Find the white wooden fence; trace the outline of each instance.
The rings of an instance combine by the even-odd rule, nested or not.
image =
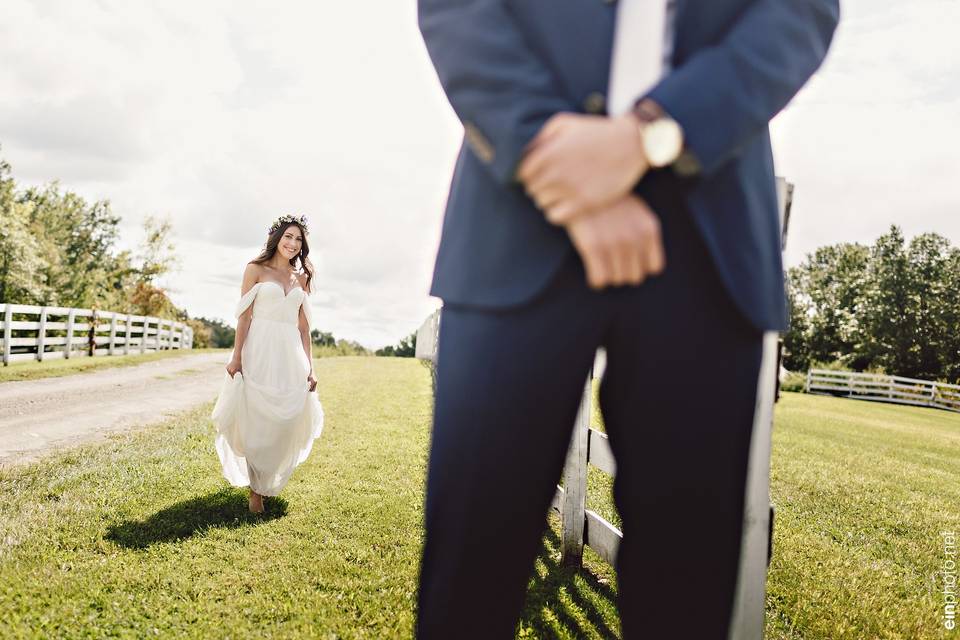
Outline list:
[[[955,385],[890,375],[811,369],[807,374],[805,389],[808,393],[824,393],[865,400],[932,407],[960,412],[960,385]]]
[[[0,303],[0,328],[2,332],[2,359],[4,366],[17,361],[36,360],[41,361],[63,358],[152,352],[171,349],[190,349],[193,345],[192,327],[184,323],[162,318],[88,309]]]

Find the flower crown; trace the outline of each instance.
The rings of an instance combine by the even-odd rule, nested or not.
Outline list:
[[[268,230],[268,234],[272,234],[279,228],[284,225],[291,223],[296,223],[303,228],[304,233],[309,233],[307,222],[307,217],[303,215],[296,216],[291,214],[287,214],[281,216],[275,220]]]

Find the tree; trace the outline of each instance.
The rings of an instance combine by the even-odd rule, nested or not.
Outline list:
[[[815,361],[825,362],[839,360],[851,366],[863,365],[857,358],[858,352],[857,345],[862,340],[861,311],[861,296],[865,283],[870,252],[868,247],[858,244],[845,243],[816,249],[800,266],[788,271],[788,299],[790,311],[790,328],[785,339],[785,347],[789,354],[784,365],[788,368],[802,368]]]
[[[336,340],[331,332],[322,332],[316,328],[311,331],[311,340],[314,345],[332,347],[336,345]]]
[[[416,331],[410,335],[402,339],[398,345],[394,346],[388,346],[377,350],[374,355],[388,357],[415,357],[416,349]]]
[[[174,305],[158,281],[177,264],[170,220],[148,217],[144,224],[145,239],[136,255],[117,249],[120,217],[112,213],[108,200],[89,203],[77,194],[62,190],[56,180],[44,186],[17,189],[9,164],[0,159],[0,271],[0,300],[30,304],[102,309],[185,320],[189,314]]]
[[[870,247],[854,244],[842,244],[819,248],[798,267],[788,271],[788,291],[790,326],[785,338],[785,364],[786,368],[803,369],[818,362],[835,364],[858,370],[871,369],[909,377],[960,382],[960,249],[952,247],[947,239],[935,233],[920,234],[907,244],[899,228],[893,226]]]
[[[42,277],[44,263],[39,243],[30,230],[29,206],[16,199],[15,183],[11,176],[11,165],[0,159],[0,233],[0,301],[33,304],[42,303],[49,290]]]

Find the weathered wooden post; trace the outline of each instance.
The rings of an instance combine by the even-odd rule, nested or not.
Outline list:
[[[64,349],[64,358],[71,358],[74,329],[76,314],[76,308],[69,308],[66,326],[66,333]]]
[[[745,496],[743,529],[737,587],[729,635],[730,640],[750,640],[763,638],[767,570],[772,556],[773,532],[775,508],[770,499],[770,462],[774,404],[779,394],[779,367],[782,339],[778,332],[769,331],[764,334],[761,367],[757,383],[753,430],[751,440]],[[793,198],[794,186],[782,177],[776,177],[781,235],[781,252],[785,249]]]
[[[48,308],[45,306],[41,308],[40,318],[38,327],[37,346],[37,361],[43,361],[45,349],[45,337],[48,312]]]
[[[581,566],[584,542],[588,454],[588,442],[592,404],[592,392],[593,372],[592,368],[588,374],[574,426],[563,474],[563,491],[561,505],[561,556],[562,564],[569,566]]]
[[[123,354],[125,355],[129,354],[129,345],[131,337],[132,329],[132,315],[127,312],[126,317],[124,339],[124,343]]]
[[[99,319],[98,310],[94,308],[90,317],[87,336],[88,338],[87,346],[88,356],[93,357],[95,354],[95,338]]]
[[[117,312],[111,312],[111,321],[109,339],[108,350],[108,354],[112,356],[115,354],[115,350],[117,326]]]
[[[4,366],[8,365],[10,360],[11,338],[12,310],[12,306],[10,303],[6,303],[4,313],[3,347],[3,362]]]
[[[733,640],[763,639],[765,595],[767,571],[772,552],[772,535],[774,506],[770,501],[769,487],[771,443],[777,360],[778,333],[771,331],[764,334],[761,367],[757,385],[753,429],[750,448],[744,509],[744,518],[737,588],[729,638]]]
[[[416,338],[415,357],[428,364],[431,374],[433,391],[436,392],[436,361],[439,338],[439,333],[441,313],[441,309],[438,309],[428,317],[417,331]]]

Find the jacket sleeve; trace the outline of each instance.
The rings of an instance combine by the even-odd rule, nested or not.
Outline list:
[[[723,39],[715,45],[698,51],[651,89],[647,96],[655,101],[683,127],[687,148],[699,162],[701,175],[708,175],[718,169],[755,135],[766,128],[769,122],[794,96],[822,63],[839,19],[839,0],[756,0],[739,18]]]
[[[514,182],[516,169],[525,147],[550,117],[560,111],[576,111],[575,106],[562,96],[553,74],[529,47],[503,0],[418,0],[418,22],[429,54],[451,105],[464,125],[466,142],[502,185]]]

